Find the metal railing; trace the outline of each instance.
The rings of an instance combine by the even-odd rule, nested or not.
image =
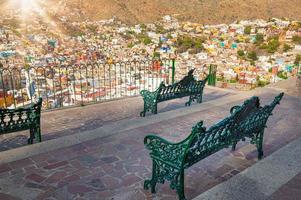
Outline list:
[[[13,68],[4,68],[0,69],[0,108],[14,108],[26,106],[39,97],[43,97],[43,109],[52,109],[73,106],[85,105],[109,100],[138,95],[141,90],[145,89],[153,91],[158,87],[162,80],[167,84],[171,84],[174,80],[174,71],[175,60],[147,60],[145,61],[137,61],[113,63],[111,64],[96,62],[90,62],[79,65],[68,65],[60,64],[53,66]]]

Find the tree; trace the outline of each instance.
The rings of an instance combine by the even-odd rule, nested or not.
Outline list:
[[[298,36],[296,35],[292,37],[292,41],[296,44],[301,44],[301,36]]]
[[[201,52],[199,51],[203,50],[203,42],[204,42],[203,38],[199,38],[188,36],[190,35],[184,35],[186,36],[182,36],[177,39],[176,46],[178,48],[178,52],[184,52],[190,49],[193,52]]]
[[[137,38],[140,42],[141,43],[145,44],[146,45],[150,44],[151,42],[152,44],[152,41],[150,37],[148,35],[144,34],[139,34],[138,33]]]
[[[127,46],[129,48],[131,48],[135,45],[133,43],[129,43]]]
[[[264,40],[264,35],[259,33],[257,34],[256,35],[256,42],[254,42],[258,45],[260,45]]]
[[[240,49],[240,50],[237,51],[237,55],[240,57],[244,57],[245,55],[244,51]]]
[[[294,63],[295,65],[299,65],[301,61],[301,54],[300,54],[296,55],[296,57]]]
[[[148,27],[144,24],[140,24],[141,29],[145,29],[144,30]]]
[[[160,53],[158,52],[154,52],[153,57],[156,58],[160,58]]]
[[[277,74],[278,77],[283,79],[287,79],[288,77],[287,78],[287,73],[283,71],[279,71]]]
[[[290,51],[292,48],[291,46],[285,43],[283,47],[283,51],[286,52]]]
[[[251,34],[251,26],[246,26],[244,30],[244,34],[248,34],[247,35]]]
[[[257,53],[254,51],[250,51],[252,52],[248,52],[247,57],[251,60],[255,61],[259,58],[257,58]]]
[[[145,37],[147,38],[144,38],[143,42],[146,46],[147,45],[152,43],[152,41],[149,37]]]
[[[275,53],[278,49],[278,48],[280,45],[278,37],[274,37],[276,38],[271,38],[268,43],[267,45],[267,49],[268,53]]]

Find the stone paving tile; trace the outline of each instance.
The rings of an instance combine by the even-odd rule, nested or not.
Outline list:
[[[297,175],[291,180],[279,189],[274,193],[271,196],[268,200],[300,200],[301,198],[301,173],[300,173]]]
[[[141,97],[134,97],[132,98],[124,99],[81,107],[45,112],[42,115],[42,137],[43,141],[53,139],[64,136],[98,128],[103,126],[104,124],[108,124],[125,119],[129,119],[140,118],[139,114],[143,109],[143,101]],[[28,130],[23,132],[13,133],[0,136],[0,151],[4,151],[10,149],[22,146],[27,145],[27,139],[29,134]],[[187,97],[185,98],[172,100],[158,104],[158,112],[165,112],[179,108],[185,107],[184,103],[187,101]],[[229,92],[217,91],[207,88],[204,92],[204,102],[223,97],[232,94]]]
[[[152,199],[176,199],[176,193],[170,189],[168,183],[157,185],[157,194],[152,194],[148,191],[143,190],[143,181],[151,176],[151,161],[147,151],[144,147],[143,140],[147,134],[156,134],[172,141],[180,141],[189,135],[192,126],[199,120],[204,120],[206,126],[208,127],[228,115],[231,105],[226,105],[209,110],[195,113],[131,130],[125,131],[117,135],[100,138],[25,159],[6,164],[0,166],[0,187],[3,194],[14,194],[18,197],[24,199],[125,199],[135,200]],[[187,199],[191,199],[214,186],[230,178],[258,161],[254,146],[247,141],[238,143],[235,153],[229,149],[225,149],[204,159],[185,171],[185,187]],[[300,137],[301,113],[301,101],[285,97],[282,104],[275,110],[274,115],[270,118],[264,139],[264,152],[267,156],[294,139]],[[272,96],[265,93],[262,97],[264,103],[270,101]]]

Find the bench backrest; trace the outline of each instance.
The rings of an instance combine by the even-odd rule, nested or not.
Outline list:
[[[40,97],[37,103],[33,103],[27,108],[7,109],[0,109],[0,134],[3,134],[17,131],[26,130],[30,128],[34,125],[36,124],[40,124],[40,117],[42,101],[42,97],[41,99]]]
[[[185,160],[185,167],[188,167],[208,156],[224,148],[228,147],[234,143],[237,139],[237,134],[241,134],[238,137],[243,137],[248,132],[238,131],[242,128],[247,124],[247,121],[257,120],[256,116],[261,115],[266,117],[265,113],[271,113],[276,104],[280,102],[281,98],[277,96],[271,105],[266,106],[262,109],[259,104],[259,97],[253,97],[245,101],[242,106],[236,106],[234,112],[223,120],[209,128],[208,130],[203,126],[203,122],[199,122],[192,130],[192,137],[187,154]],[[263,118],[265,119],[264,126],[268,118]],[[253,130],[257,127],[249,127]],[[237,126],[240,124],[242,126]]]
[[[272,103],[263,107],[259,107],[256,111],[249,115],[243,120],[240,121],[237,125],[235,129],[236,135],[241,135],[241,138],[245,138],[243,137],[262,131],[265,127],[268,119],[277,104],[279,104],[284,94],[285,93],[281,93],[277,96],[276,96]]]
[[[187,96],[191,94],[197,93],[202,91],[208,79],[208,75],[204,80],[201,80],[197,81],[193,76],[194,69],[193,69],[188,72],[188,75],[178,82],[171,85],[166,85],[162,82],[159,87],[157,91],[157,100],[160,101]]]

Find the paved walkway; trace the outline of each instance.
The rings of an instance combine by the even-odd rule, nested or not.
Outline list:
[[[301,173],[300,173],[297,175],[287,183],[275,192],[268,200],[300,200],[301,198]]]
[[[135,97],[131,98],[97,104],[87,106],[47,112],[43,112],[41,121],[42,127],[42,137],[43,141],[57,138],[82,132],[96,129],[105,125],[111,124],[126,119],[135,119],[140,118],[139,114],[143,109],[143,101],[141,97]],[[14,148],[27,145],[28,131],[24,131],[0,136],[0,151],[3,151]],[[158,112],[163,113],[172,110],[185,107],[186,98],[182,98],[160,103],[158,107]],[[231,95],[235,92],[217,89],[210,87],[206,87],[204,91],[204,102]]]
[[[207,109],[178,117],[170,116],[169,119],[118,133],[113,135],[98,138],[78,144],[0,165],[0,199],[49,199],[75,199],[79,200],[88,199],[127,199],[131,200],[156,199],[176,199],[175,192],[170,190],[167,183],[163,185],[157,184],[157,194],[152,194],[148,191],[143,190],[143,180],[151,176],[151,161],[148,154],[143,145],[143,138],[150,133],[159,135],[172,141],[178,141],[186,137],[190,132],[192,126],[201,119],[208,127],[228,115],[232,105],[241,104],[241,99],[239,101],[211,107]],[[240,142],[235,152],[225,149],[201,161],[186,171],[185,178],[185,187],[187,199],[191,199],[205,191],[237,174],[257,162],[257,152],[255,147],[247,142]],[[281,147],[300,137],[301,119],[301,99],[289,96],[285,96],[280,106],[276,108],[274,114],[269,120],[264,139],[264,151],[266,157]],[[278,92],[267,90],[261,92],[260,96],[263,103],[270,102]]]
[[[301,173],[301,158],[300,154],[301,150],[301,136],[284,147],[276,151],[276,152],[245,170],[229,180],[203,193],[193,200],[213,200],[211,199],[220,200],[251,200],[284,199],[299,199],[301,196],[297,197],[297,194],[300,194],[300,180],[298,180],[298,174]],[[292,194],[289,193],[291,190]]]

